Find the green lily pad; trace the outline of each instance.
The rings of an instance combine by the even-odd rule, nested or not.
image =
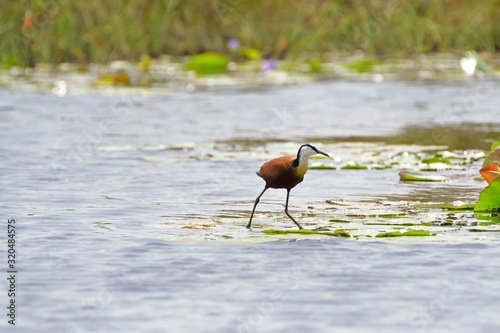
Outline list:
[[[402,233],[400,231],[388,232],[380,233],[375,236],[376,237],[380,238],[385,237],[403,237],[408,236],[412,237],[417,236],[432,236],[436,235],[436,234],[426,230],[409,230],[409,231]]]
[[[500,210],[500,178],[496,179],[480,193],[479,199],[474,208],[474,212],[495,211]]]
[[[357,163],[353,164],[349,163],[341,167],[341,169],[346,170],[365,170],[369,168],[365,165],[362,165]]]
[[[222,54],[213,52],[208,52],[199,54],[192,57],[190,61],[186,65],[186,70],[190,71],[194,71],[197,75],[211,75],[222,74],[226,72],[229,61],[227,57]]]
[[[422,173],[414,172],[407,172],[403,171],[399,173],[400,179],[403,181],[419,181],[438,182],[445,181],[446,177],[439,175]]]
[[[315,165],[309,166],[309,169],[314,170],[336,170],[336,167],[332,166],[325,165],[321,164],[317,165]]]
[[[500,147],[500,141],[494,141],[491,146],[490,149],[490,151],[492,151],[496,149],[498,147]]]
[[[329,219],[329,222],[340,223],[347,223],[351,222],[349,220],[341,219]]]
[[[346,231],[342,229],[338,229],[333,232],[333,236],[341,237],[345,238],[349,238],[351,237],[349,233]]]
[[[496,225],[500,224],[500,215],[497,213],[489,213],[479,212],[475,214],[480,226],[485,226]]]
[[[475,206],[474,204],[465,204],[457,206],[448,204],[440,207],[441,208],[452,211],[473,211]]]
[[[442,157],[438,156],[434,156],[432,157],[423,159],[422,162],[423,163],[431,164],[432,163],[440,163],[451,164],[451,159],[449,158]]]
[[[297,234],[322,235],[348,238],[351,235],[342,229],[338,229],[333,232],[320,232],[313,230],[308,229],[292,230],[285,230],[265,229],[267,230],[262,230],[263,233],[271,235],[276,235]]]

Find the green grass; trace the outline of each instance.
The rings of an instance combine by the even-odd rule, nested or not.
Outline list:
[[[88,62],[105,63],[115,60],[139,61],[145,53],[154,58],[163,55],[179,57],[207,52],[229,53],[226,45],[230,38],[238,39],[243,47],[255,49],[265,58],[289,59],[302,61],[323,60],[332,53],[351,54],[359,50],[372,57],[412,56],[420,53],[441,52],[462,52],[472,50],[494,54],[500,50],[500,25],[496,23],[500,14],[500,2],[496,0],[479,0],[463,1],[447,0],[425,1],[330,1],[244,0],[176,1],[172,0],[66,1],[50,1],[28,0],[4,2],[0,14],[0,60],[4,68],[15,66],[32,66],[37,63]],[[353,65],[356,71],[370,71],[376,63],[371,61]],[[30,15],[32,22],[30,27],[22,27],[26,15]]]

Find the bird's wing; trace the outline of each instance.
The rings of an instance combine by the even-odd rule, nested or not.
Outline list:
[[[293,156],[285,156],[277,158],[263,164],[260,169],[259,176],[263,178],[267,183],[272,183],[277,181],[285,175],[288,175],[291,171],[292,164],[295,157]]]

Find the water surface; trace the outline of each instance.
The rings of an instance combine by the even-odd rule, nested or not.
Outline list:
[[[487,149],[492,140],[498,139],[498,83],[478,80],[455,82],[326,82],[278,88],[212,90],[190,93],[183,90],[152,94],[145,90],[89,91],[57,96],[48,93],[6,89],[0,90],[0,154],[1,174],[0,205],[4,221],[15,217],[18,227],[19,307],[18,332],[166,332],[371,332],[375,330],[387,332],[491,332],[500,325],[495,307],[500,291],[493,282],[500,271],[494,259],[500,250],[497,233],[473,233],[459,227],[440,229],[436,238],[381,242],[372,239],[280,238],[261,234],[262,228],[291,229],[294,225],[282,216],[285,191],[268,191],[259,204],[254,231],[244,229],[255,196],[263,189],[263,182],[254,173],[264,161],[281,154],[295,154],[299,145],[310,140],[340,160],[366,160],[374,152],[405,150]],[[349,220],[341,227],[373,221],[384,222],[383,211],[402,211],[409,200],[420,204],[473,203],[486,184],[475,179],[481,160],[459,170],[441,171],[455,180],[441,183],[401,183],[396,169],[374,170],[311,170],[291,195],[291,211],[308,229],[327,224],[332,216]],[[426,208],[404,218],[415,222],[446,219],[448,212]],[[332,209],[324,200],[351,203],[356,207]],[[453,216],[478,223],[471,211]],[[370,213],[355,211],[361,204],[367,204]],[[15,331],[2,320],[1,328]],[[385,231],[382,225],[373,231]]]

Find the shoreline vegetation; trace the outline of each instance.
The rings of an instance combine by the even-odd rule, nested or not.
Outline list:
[[[451,0],[403,2],[398,0],[374,1],[347,0],[343,1],[227,0],[164,0],[158,1],[136,0],[107,2],[93,0],[82,2],[68,0],[34,1],[4,3],[0,16],[0,68],[5,71],[0,77],[0,85],[9,85],[5,72],[17,76],[33,73],[94,73],[93,83],[118,85],[149,86],[167,81],[192,82],[192,72],[197,78],[223,74],[233,85],[235,76],[252,81],[289,84],[315,79],[348,78],[380,80],[389,79],[421,79],[462,78],[469,75],[460,63],[461,57],[476,62],[478,71],[498,79],[500,70],[500,25],[495,21],[500,15],[500,0],[458,1]]]

